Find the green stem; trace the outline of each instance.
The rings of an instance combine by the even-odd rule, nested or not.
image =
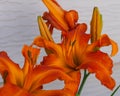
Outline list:
[[[91,73],[87,73],[86,70],[84,70],[84,74],[83,79],[81,83],[80,87],[76,96],[80,96],[81,93],[85,83],[87,79],[90,74]]]
[[[76,96],[80,96],[77,92]]]
[[[110,96],[114,96],[114,95],[120,87],[120,84],[113,92]]]

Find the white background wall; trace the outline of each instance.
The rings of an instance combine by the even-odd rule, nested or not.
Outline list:
[[[41,0],[0,0],[0,51],[4,50],[8,52],[9,56],[16,62],[20,64],[22,67],[24,60],[21,54],[21,50],[23,45],[26,44],[30,45],[35,36],[39,35],[39,30],[37,24],[37,16],[42,15],[43,12],[47,10],[45,6],[43,4]],[[120,45],[120,19],[120,1],[118,0],[57,0],[63,8],[67,10],[72,9],[74,9],[78,11],[79,13],[79,22],[84,22],[88,24],[88,33],[89,31],[89,23],[91,18],[92,12],[94,6],[98,6],[100,10],[103,15],[104,25],[103,29],[103,33],[107,33],[114,40]],[[94,78],[94,75],[91,75],[87,83],[83,92],[82,96],[108,96],[110,95],[110,91],[108,91],[106,87],[101,86],[99,81]],[[120,62],[120,52],[114,57],[113,58],[115,65],[113,69],[113,76],[116,80],[118,85],[119,83],[120,85],[120,63],[117,62]],[[49,89],[52,87],[55,88],[58,86],[56,82],[55,83],[45,87]],[[110,47],[109,47],[105,49],[106,52],[110,52]],[[120,89],[119,92],[114,96],[120,96]],[[53,37],[57,38],[58,34],[57,34]],[[41,53],[41,58],[43,54],[44,56],[44,53]],[[61,86],[61,83],[59,83],[59,86]]]

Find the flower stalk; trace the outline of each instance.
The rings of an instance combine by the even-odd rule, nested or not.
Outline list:
[[[84,69],[84,74],[83,79],[81,83],[80,87],[76,96],[80,96],[81,93],[85,84],[87,79],[90,74],[91,73],[89,73],[85,70]]]
[[[120,84],[112,93],[110,96],[114,96],[114,95],[118,90],[120,88]]]

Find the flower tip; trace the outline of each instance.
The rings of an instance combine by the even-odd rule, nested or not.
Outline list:
[[[37,16],[37,20],[38,20],[42,18],[41,16]]]
[[[96,5],[94,8],[94,11],[99,11],[99,9]]]
[[[112,40],[110,40],[112,47],[112,51],[110,56],[115,56],[118,52],[118,47],[117,43]]]

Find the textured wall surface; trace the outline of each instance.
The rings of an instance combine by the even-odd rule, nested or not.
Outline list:
[[[42,15],[42,14],[46,9],[41,0],[0,0],[0,51],[3,50],[7,51],[9,55],[14,61],[22,66],[24,62],[24,59],[21,54],[21,50],[23,45],[26,44],[30,45],[35,36],[39,35],[39,31],[37,23],[37,16]],[[74,9],[78,11],[79,13],[79,22],[84,22],[88,24],[88,33],[89,31],[89,23],[91,18],[92,12],[94,6],[98,6],[103,16],[104,23],[103,28],[103,33],[107,33],[114,40],[120,45],[120,1],[118,0],[57,0],[61,5],[65,9]],[[106,88],[103,86],[101,86],[99,81],[94,78],[94,75],[91,75],[88,81],[82,94],[82,96],[108,96],[110,95],[110,91]],[[120,62],[120,53],[119,53],[114,57],[113,58],[115,65],[113,69],[113,76],[116,80],[118,85],[119,83],[120,85]],[[64,85],[57,81],[49,85],[44,86],[49,89],[53,87],[54,88],[58,87],[58,83],[60,88]],[[109,48],[102,49],[109,53],[111,49],[111,47],[107,47]],[[120,96],[120,89],[119,92],[114,96]],[[58,33],[54,36],[57,41]],[[42,51],[41,56],[45,54]]]

